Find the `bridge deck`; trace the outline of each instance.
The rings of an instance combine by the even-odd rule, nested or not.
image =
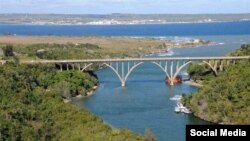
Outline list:
[[[135,62],[142,61],[146,62],[155,61],[193,61],[210,60],[235,60],[250,59],[250,56],[238,56],[236,57],[177,57],[159,58],[136,58],[114,59],[95,59],[77,60],[29,60],[27,61],[21,60],[20,63],[25,64],[34,64],[39,63],[43,64],[54,63],[92,63],[117,62],[129,62],[133,61]]]

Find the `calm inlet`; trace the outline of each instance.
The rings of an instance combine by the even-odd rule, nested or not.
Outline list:
[[[77,106],[85,107],[95,114],[103,118],[106,123],[116,128],[127,128],[139,133],[144,133],[145,129],[150,129],[156,136],[159,141],[165,141],[166,139],[170,141],[180,141],[185,140],[185,124],[210,124],[206,122],[196,118],[191,115],[181,114],[174,113],[174,107],[176,106],[176,102],[169,99],[175,95],[188,94],[195,92],[198,88],[185,84],[176,85],[171,87],[165,84],[164,80],[166,76],[162,70],[154,65],[149,63],[145,63],[137,68],[129,77],[125,87],[121,87],[119,81],[114,73],[109,68],[101,70],[95,72],[99,79],[100,85],[94,95],[88,98],[74,102]],[[174,56],[221,56],[234,50],[240,47],[241,44],[250,42],[250,36],[247,35],[243,36],[200,36],[200,38],[221,43],[217,45],[196,47],[192,48],[173,48],[171,54],[156,54],[151,57],[159,57],[159,55],[163,57]],[[186,74],[185,69],[179,74],[184,75]]]

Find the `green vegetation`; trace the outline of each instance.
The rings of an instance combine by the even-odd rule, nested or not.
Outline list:
[[[154,134],[148,129],[145,130],[145,131],[143,140],[146,141],[156,141],[156,138]]]
[[[57,70],[55,66],[43,65],[18,65],[19,59],[83,59],[100,58],[122,56],[130,56],[131,50],[124,52],[116,50],[110,53],[109,50],[105,50],[94,44],[74,44],[70,43],[64,44],[51,44],[43,43],[39,44],[0,44],[0,52],[2,51],[2,58],[7,60],[7,64],[0,66],[0,81],[2,82],[0,86],[0,140],[87,140],[126,141],[141,140],[154,141],[156,140],[153,134],[147,129],[144,136],[137,135],[126,129],[113,129],[107,125],[104,124],[102,120],[84,109],[81,109],[71,104],[65,104],[64,99],[72,100],[70,98],[80,95],[87,96],[90,91],[97,85],[97,79],[92,73],[86,73],[76,70],[71,70],[60,72]]]
[[[0,67],[0,82],[1,80],[0,91],[0,140],[87,140],[105,140],[110,141],[114,140],[121,141],[125,140],[129,141],[138,140],[143,140],[143,137],[137,135],[127,130],[114,129],[104,124],[102,120],[84,109],[79,108],[70,104],[65,104],[62,99],[62,91],[67,92],[73,92],[74,95],[79,93],[83,94],[94,85],[96,85],[96,79],[89,75],[89,74],[71,71],[67,72],[58,72],[53,66],[40,66],[36,65],[32,66],[26,65],[6,64],[1,66]],[[64,94],[63,97],[67,97]],[[81,86],[84,88],[79,88]]]
[[[96,45],[90,44],[75,44],[70,43],[66,44],[35,44],[23,46],[19,45],[12,47],[15,49],[14,50],[19,58],[23,58],[42,59],[77,59],[96,58],[100,58],[101,56],[100,52],[99,54],[100,47]]]
[[[246,56],[250,55],[250,44],[245,44],[243,45],[242,45],[240,49],[236,50],[236,51],[231,53],[230,55],[233,56]]]
[[[52,81],[48,82],[45,82],[47,86],[52,85],[52,87],[56,88],[57,92],[58,92],[65,95],[66,94],[70,93],[71,94],[70,96],[66,96],[67,98],[76,96],[80,94],[85,96],[87,95],[87,91],[91,90],[96,84],[97,86],[97,79],[87,73],[83,73],[80,71],[71,70],[67,71],[62,71],[64,72],[57,73],[54,75],[50,74],[50,78],[48,78]],[[48,83],[53,83],[51,84]],[[46,79],[45,81],[47,81]],[[54,84],[56,85],[53,85]]]
[[[12,45],[8,44],[9,45],[5,45],[7,46],[3,48],[3,52],[4,56],[8,57],[13,56],[14,56],[13,47]]]
[[[33,59],[31,60],[40,59],[54,60],[67,59],[84,59],[105,58],[114,58],[118,57],[121,58],[133,56],[140,54],[140,53],[127,49],[124,51],[120,51],[116,49],[113,49],[112,51],[105,49],[102,48],[97,45],[87,43],[85,44],[77,44],[69,43],[65,44],[49,43],[41,43],[39,44],[30,44],[26,45],[16,44],[0,44],[0,49],[1,47],[4,52],[4,59],[8,59],[9,56],[16,56],[16,58],[23,59]]]
[[[205,65],[203,64],[192,64],[188,67],[187,71],[190,77],[190,79],[191,79],[196,82],[210,79],[214,77],[214,74],[212,70]]]
[[[227,124],[249,124],[250,122],[250,70],[250,59],[245,61],[241,61],[234,65],[231,65],[226,68],[224,72],[219,73],[219,75],[209,80],[204,81],[203,87],[199,89],[197,93],[184,97],[183,100],[184,104],[190,108],[193,111],[194,115],[211,122]],[[240,49],[230,54],[235,56],[244,55],[250,55],[250,45],[243,45]],[[202,72],[203,70],[197,67],[196,72]]]
[[[188,69],[187,70],[188,74],[190,75],[190,79],[196,82],[208,81],[214,78],[215,76],[215,75],[212,69],[205,64],[201,63],[203,64],[193,64],[189,65]],[[227,55],[232,56],[245,56],[250,55],[250,45],[246,44],[242,45],[240,49],[236,50],[236,51],[229,54]],[[226,65],[225,67],[227,67]],[[219,69],[218,67],[217,69]]]

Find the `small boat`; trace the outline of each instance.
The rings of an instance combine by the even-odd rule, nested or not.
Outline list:
[[[175,107],[175,112],[180,113],[178,112],[182,112],[181,111],[179,107]]]
[[[191,111],[189,109],[185,108],[184,110],[183,108],[183,113],[187,114],[191,114]]]
[[[182,96],[180,95],[175,95],[175,96],[170,98],[170,100],[176,101],[180,101]]]
[[[183,105],[182,105],[178,100],[177,105],[175,108],[175,112],[181,112],[181,109]]]
[[[177,106],[175,108],[175,112],[179,113],[180,112],[184,113],[189,114],[192,112],[184,106],[183,105],[181,102],[177,102]]]

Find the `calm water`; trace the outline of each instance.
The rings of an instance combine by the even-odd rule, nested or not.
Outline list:
[[[185,84],[177,85],[170,87],[164,83],[165,74],[158,68],[151,64],[144,64],[139,67],[130,75],[125,88],[120,87],[120,82],[110,69],[105,69],[95,72],[99,76],[100,86],[95,93],[95,95],[83,100],[74,102],[75,104],[88,109],[95,114],[104,119],[104,121],[114,127],[121,128],[128,128],[139,133],[143,133],[145,129],[150,129],[156,136],[159,141],[185,141],[185,124],[209,124],[192,116],[183,114],[175,114],[174,109],[176,102],[170,100],[171,97],[185,93],[186,95],[196,91],[196,87],[190,86]],[[250,43],[250,22],[236,22],[234,23],[193,24],[154,25],[113,26],[37,26],[15,25],[0,25],[0,34],[11,33],[26,35],[45,35],[49,34],[64,35],[85,35],[132,36],[169,36],[196,37],[221,43],[220,45],[208,46],[203,46],[192,48],[181,49],[177,48],[172,49],[172,54],[159,54],[164,57],[171,56],[220,56],[239,48],[242,43]],[[181,73],[182,74],[186,73],[184,69]],[[155,57],[158,55],[156,54],[151,57]]]
[[[62,26],[54,25],[0,25],[0,34],[6,34],[29,35],[67,35],[71,36],[90,35],[113,36],[186,36],[209,35],[245,35],[250,34],[250,22],[227,22],[223,23],[200,23],[192,24],[194,23],[186,24],[177,24],[155,25],[102,25],[104,26],[99,25],[95,26],[96,25],[84,25],[74,26],[60,25]]]
[[[114,127],[123,128],[128,128],[136,132],[141,133],[147,128],[153,131],[159,141],[185,141],[185,124],[209,124],[192,116],[183,114],[176,114],[174,111],[174,107],[176,106],[176,102],[169,99],[175,95],[194,93],[198,88],[186,84],[176,85],[174,87],[170,87],[164,83],[165,74],[158,68],[151,64],[145,64],[137,68],[129,78],[126,87],[122,88],[119,81],[110,69],[100,70],[96,72],[101,83],[99,88],[96,92],[94,96],[81,101],[76,101],[75,104],[87,108],[92,112],[101,117],[108,123]],[[179,48],[172,49],[173,53],[173,56],[220,56],[239,48],[242,43],[250,43],[250,35],[245,36],[203,36],[202,38],[224,43],[223,45],[207,46],[203,46],[194,48],[178,49]],[[182,73],[181,74],[185,73],[185,69]]]

